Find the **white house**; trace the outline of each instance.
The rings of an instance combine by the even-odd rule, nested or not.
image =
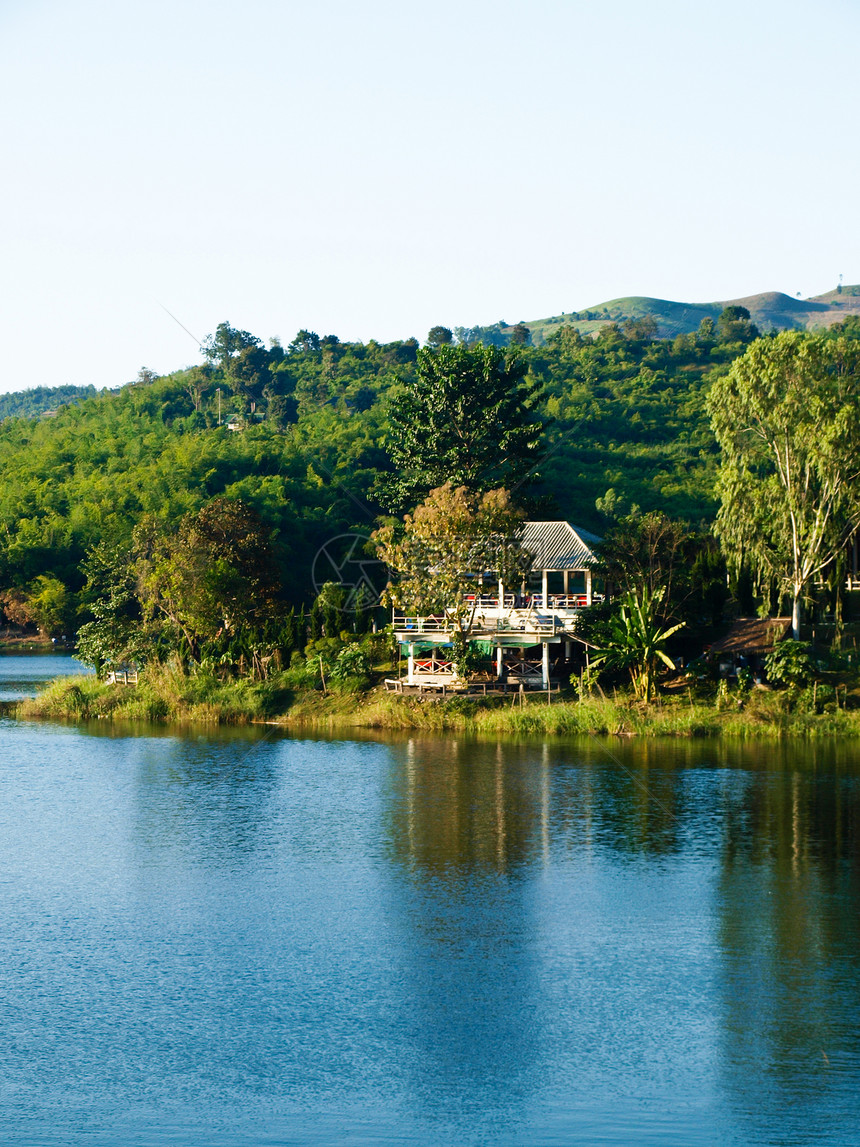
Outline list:
[[[492,667],[479,679],[497,684],[550,687],[553,662],[569,655],[579,614],[602,596],[596,592],[591,571],[597,560],[593,547],[602,539],[565,521],[524,522],[519,541],[532,556],[531,573],[518,587],[506,586],[502,581],[486,587],[480,579],[474,593],[464,595],[465,603],[471,607],[469,637],[485,651]],[[450,654],[457,627],[451,612],[424,617],[393,611],[394,636],[407,653],[408,667],[403,685],[439,687],[458,684]]]

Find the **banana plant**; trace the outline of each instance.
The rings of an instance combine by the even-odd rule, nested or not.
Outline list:
[[[671,669],[675,666],[663,647],[668,639],[684,626],[684,622],[661,628],[654,614],[665,593],[665,587],[661,587],[651,593],[646,586],[637,591],[628,591],[621,600],[619,611],[610,623],[610,637],[606,647],[596,651],[591,660],[592,665],[609,669],[626,669],[630,674],[636,698],[650,703],[652,697],[657,661],[662,662]]]

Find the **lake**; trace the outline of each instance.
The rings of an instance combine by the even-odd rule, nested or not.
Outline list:
[[[288,1144],[847,1144],[857,1142],[860,1106],[860,750],[846,745],[723,745],[702,741],[490,743],[453,736],[337,739],[283,736],[268,728],[217,733],[20,723],[0,721],[0,1125],[3,1144],[241,1147]],[[32,690],[38,667],[2,657],[0,687],[13,695]],[[45,675],[72,668],[69,659],[44,658]]]

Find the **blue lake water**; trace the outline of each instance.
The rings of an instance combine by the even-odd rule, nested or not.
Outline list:
[[[0,701],[14,701],[35,694],[40,684],[54,677],[92,672],[69,655],[46,653],[22,653],[0,654]]]
[[[249,1145],[353,1143],[504,1144],[852,1144],[860,1125],[860,754],[854,746],[717,746],[706,742],[502,744],[433,737],[343,740],[283,737],[257,729],[210,736],[154,729],[127,732],[1,721],[0,734],[0,1143],[19,1145]],[[16,673],[10,659],[0,659],[0,676]]]

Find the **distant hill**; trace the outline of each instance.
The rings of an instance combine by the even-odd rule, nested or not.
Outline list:
[[[61,406],[73,403],[79,403],[100,393],[93,385],[77,386],[69,384],[55,387],[38,387],[6,394],[0,394],[0,421],[10,417],[32,417],[49,416]]]
[[[532,342],[540,344],[564,323],[576,327],[582,334],[595,333],[608,323],[640,320],[650,316],[657,322],[657,337],[668,338],[695,331],[704,317],[716,318],[727,305],[740,305],[749,310],[752,320],[762,332],[778,329],[811,329],[827,327],[852,315],[860,315],[860,285],[847,286],[804,300],[776,291],[710,303],[686,303],[642,296],[618,298],[578,311],[566,312],[546,318],[522,321],[531,333]],[[515,324],[500,322],[490,326],[461,329],[467,338],[504,345],[510,343]]]

